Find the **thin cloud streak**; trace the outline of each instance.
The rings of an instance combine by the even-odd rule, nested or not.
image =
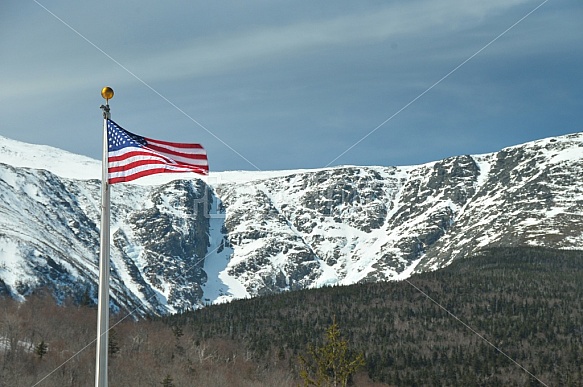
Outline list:
[[[474,24],[476,19],[483,19],[490,14],[501,12],[525,1],[510,1],[488,2],[478,6],[473,6],[467,1],[453,1],[446,5],[432,1],[426,1],[420,5],[414,2],[403,5],[393,5],[379,11],[330,19],[296,23],[283,26],[259,28],[242,33],[238,31],[233,34],[221,34],[217,37],[196,38],[185,47],[168,51],[150,52],[145,57],[135,58],[127,65],[140,70],[141,76],[153,82],[221,74],[240,70],[245,67],[253,66],[264,60],[284,60],[307,50],[329,47],[344,47],[358,44],[375,43],[391,38],[428,33],[434,34],[441,30],[449,32],[462,29]],[[420,13],[417,8],[421,6],[424,11]]]

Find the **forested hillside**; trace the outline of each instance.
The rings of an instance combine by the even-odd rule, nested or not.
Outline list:
[[[527,373],[525,369],[547,385],[578,385],[582,384],[583,343],[583,253],[579,251],[561,251],[533,248],[498,248],[485,251],[475,257],[457,261],[446,269],[413,277],[404,282],[375,283],[288,293],[235,302],[169,318],[167,323],[178,324],[202,337],[224,337],[243,342],[256,359],[270,359],[274,357],[292,360],[306,349],[308,343],[318,345],[334,316],[354,351],[365,353],[368,373],[375,380],[398,385],[466,386],[471,385],[543,385]],[[487,342],[463,324],[470,327],[492,344]]]
[[[309,346],[321,346],[326,330],[335,319],[353,354],[364,353],[366,365],[353,379],[356,385],[441,386],[512,386],[551,385],[574,386],[583,383],[583,265],[583,252],[528,248],[499,248],[482,251],[479,255],[456,261],[445,269],[412,277],[404,282],[373,283],[290,292],[229,303],[160,319],[132,321],[130,317],[115,325],[125,314],[113,316],[110,352],[110,385],[165,385],[247,386],[300,385],[298,356],[306,354]],[[49,296],[38,295],[20,305],[7,298],[1,299],[0,336],[0,386],[28,385],[61,386],[91,385],[93,381],[95,325],[95,310],[90,306],[55,306]],[[41,343],[46,343],[48,350],[43,354]]]

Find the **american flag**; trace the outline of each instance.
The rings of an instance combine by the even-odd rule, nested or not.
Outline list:
[[[131,181],[144,176],[161,173],[193,172],[204,175],[208,175],[208,162],[205,149],[199,144],[175,143],[151,139],[134,134],[122,128],[111,120],[107,120],[108,152],[108,182],[112,184]]]

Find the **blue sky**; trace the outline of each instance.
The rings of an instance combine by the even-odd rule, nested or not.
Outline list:
[[[263,170],[317,168],[333,165],[414,165],[457,155],[487,153],[524,142],[583,130],[583,3],[579,0],[495,0],[484,2],[465,0],[355,1],[318,2],[278,1],[213,2],[205,1],[123,1],[3,0],[0,6],[0,135],[20,141],[50,145],[100,160],[102,130],[100,89],[109,84],[116,92],[110,103],[113,119],[129,131],[164,140],[202,143],[207,148],[211,170]]]

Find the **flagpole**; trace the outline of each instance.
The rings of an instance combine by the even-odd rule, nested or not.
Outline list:
[[[109,320],[109,288],[110,266],[110,191],[108,181],[108,147],[107,120],[111,118],[108,100],[112,98],[114,94],[113,90],[109,87],[104,87],[101,92],[102,97],[106,100],[106,104],[101,106],[103,113],[103,143],[102,166],[102,192],[100,243],[99,274],[98,307],[97,336],[96,364],[95,387],[108,387],[108,342]]]

